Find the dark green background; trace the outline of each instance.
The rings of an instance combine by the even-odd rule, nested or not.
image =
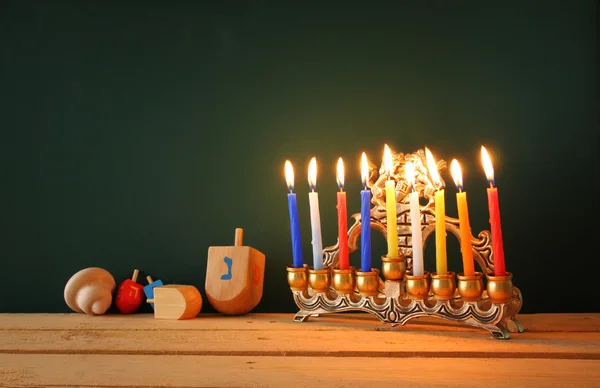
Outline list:
[[[1,312],[68,312],[62,291],[71,274],[87,266],[106,267],[120,283],[136,268],[162,281],[193,284],[203,291],[208,246],[232,245],[234,227],[245,228],[245,242],[267,254],[265,292],[256,312],[295,311],[285,272],[291,253],[283,163],[288,158],[295,163],[305,263],[311,259],[306,167],[311,156],[317,156],[324,246],[336,243],[334,162],[341,156],[346,159],[349,213],[359,212],[359,155],[364,150],[378,164],[386,141],[396,151],[411,152],[427,144],[439,159],[459,158],[463,165],[474,233],[489,228],[484,178],[478,148],[485,143],[494,158],[501,207],[507,267],[525,296],[524,313],[599,311],[589,274],[597,257],[593,220],[598,214],[598,135],[595,42],[596,3],[591,1],[535,2],[391,1],[369,2],[226,1],[220,2],[1,1],[0,6],[0,160]],[[448,243],[450,270],[461,271],[458,244],[453,239]],[[454,186],[448,173],[443,173],[448,185],[447,214],[455,215]],[[426,246],[426,269],[434,269],[434,243]],[[383,237],[374,235],[374,255],[386,253]],[[353,265],[360,264],[359,252],[350,256]],[[566,293],[576,298],[562,305]]]

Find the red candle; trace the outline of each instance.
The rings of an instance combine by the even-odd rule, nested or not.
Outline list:
[[[337,194],[338,229],[339,253],[339,269],[349,269],[349,260],[347,226],[347,215],[346,194],[343,190],[344,186],[344,167],[342,158],[340,157],[337,164],[337,182],[340,190]]]
[[[485,172],[490,186],[487,190],[488,200],[488,205],[490,218],[492,251],[493,252],[494,272],[494,276],[502,276],[506,275],[502,234],[499,208],[498,191],[496,187],[494,187],[494,170],[489,156],[486,149],[482,145],[481,152],[482,160]]]

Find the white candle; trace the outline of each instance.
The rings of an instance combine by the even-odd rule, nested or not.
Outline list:
[[[309,163],[308,176],[309,185],[311,190],[309,193],[309,197],[310,215],[312,235],[313,259],[313,266],[315,270],[323,269],[323,255],[321,230],[319,206],[318,193],[315,191],[316,187],[316,182],[317,170],[316,159],[314,156]]]
[[[422,240],[422,234],[420,218],[419,192],[414,191],[415,182],[414,184],[414,166],[412,162],[406,162],[405,169],[406,179],[411,191],[409,195],[410,207],[411,225],[412,241],[413,275],[418,276],[423,275],[424,271]]]

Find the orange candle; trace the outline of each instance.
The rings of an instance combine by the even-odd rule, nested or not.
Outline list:
[[[482,160],[486,176],[490,186],[487,190],[489,214],[490,214],[491,237],[494,267],[494,272],[495,276],[502,276],[506,275],[503,244],[499,207],[498,192],[495,186],[493,167],[488,153],[484,146],[482,146],[481,151]]]
[[[347,232],[347,215],[346,194],[343,190],[344,188],[344,167],[342,158],[340,157],[337,164],[337,183],[340,191],[337,194],[338,229],[339,255],[339,269],[349,269],[348,235]]]
[[[455,158],[451,164],[451,173],[454,181],[459,191],[456,195],[459,220],[460,240],[461,249],[463,264],[463,274],[466,276],[473,276],[475,272],[474,267],[473,252],[471,238],[471,231],[467,203],[466,192],[463,192],[463,184],[461,168],[457,160]]]

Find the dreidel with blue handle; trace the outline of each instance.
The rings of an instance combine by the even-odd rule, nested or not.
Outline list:
[[[235,232],[235,239],[234,246],[211,246],[208,250],[207,269],[206,273],[205,288],[207,298],[212,307],[216,310],[226,315],[241,315],[249,312],[259,303],[262,297],[264,278],[265,255],[256,249],[251,247],[242,245],[243,235],[243,229],[237,228]]]
[[[154,288],[156,287],[163,286],[163,282],[159,279],[160,280],[153,281],[152,277],[148,275],[146,278],[149,284],[143,287],[143,290],[146,296],[147,300],[153,300],[154,298]],[[152,307],[154,310],[154,303],[149,301],[148,302]]]

